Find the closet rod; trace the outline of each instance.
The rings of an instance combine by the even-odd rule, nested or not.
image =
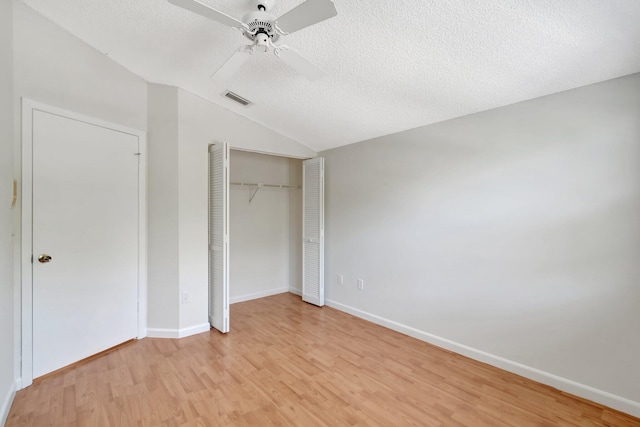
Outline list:
[[[232,185],[254,187],[262,188],[260,187],[280,188],[291,189],[298,189],[301,187],[299,186],[293,185],[275,184],[255,183],[235,182],[231,182],[231,186]]]
[[[276,184],[252,183],[236,182],[231,182],[231,185],[246,186],[251,187],[255,187],[255,189],[251,195],[250,194],[249,203],[251,203],[253,199],[259,190],[260,188],[267,187],[274,188],[295,189],[299,189],[301,186],[286,185]]]

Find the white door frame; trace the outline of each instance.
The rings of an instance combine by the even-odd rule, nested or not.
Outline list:
[[[25,388],[33,382],[33,285],[32,264],[32,226],[33,208],[32,204],[33,180],[33,167],[32,163],[33,147],[33,111],[41,111],[85,123],[129,134],[138,138],[140,157],[138,181],[138,221],[139,227],[138,250],[138,339],[145,337],[147,332],[147,279],[146,192],[146,133],[144,132],[34,101],[22,97],[22,170],[21,255],[21,368],[20,388]]]

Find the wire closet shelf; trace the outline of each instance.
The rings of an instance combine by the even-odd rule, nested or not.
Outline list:
[[[249,199],[250,204],[257,193],[261,188],[270,188],[287,189],[291,190],[292,189],[299,189],[302,187],[299,185],[275,184],[258,183],[234,182],[229,183],[234,186],[255,187],[255,189],[252,193]]]

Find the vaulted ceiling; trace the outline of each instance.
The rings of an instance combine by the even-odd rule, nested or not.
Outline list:
[[[26,4],[147,81],[181,87],[319,151],[376,137],[625,75],[640,71],[640,0],[498,0],[478,1],[456,0],[439,1],[427,0],[334,0],[338,16],[285,37],[285,43],[327,72],[320,80],[310,82],[272,55],[254,54],[239,72],[224,85],[208,78],[228,57],[246,41],[240,32],[177,7],[163,0],[23,0]],[[252,9],[250,0],[199,0],[239,19]],[[303,0],[278,0],[272,12],[276,17],[300,4]],[[228,89],[252,101],[253,105],[244,108],[220,95]]]

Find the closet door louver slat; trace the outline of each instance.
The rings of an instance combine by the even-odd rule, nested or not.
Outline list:
[[[229,213],[229,148],[226,142],[210,146],[209,159],[209,284],[209,323],[216,329],[224,333],[229,332],[229,235],[228,231]]]
[[[319,158],[303,161],[303,238],[302,299],[307,302],[320,306],[324,306],[324,158]]]

